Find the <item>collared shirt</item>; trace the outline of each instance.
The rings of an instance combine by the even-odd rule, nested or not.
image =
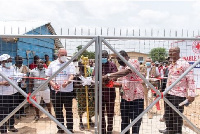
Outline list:
[[[18,73],[22,73],[26,75],[27,75],[28,71],[29,73],[29,69],[26,65],[22,65],[20,68],[18,67],[14,64],[13,66],[16,72]],[[21,85],[21,88],[26,88],[27,87],[26,80],[24,79],[20,79],[17,81],[21,83],[20,87]]]
[[[73,91],[73,82],[72,82],[69,84],[64,88],[63,89],[62,85],[64,82],[65,81],[69,79],[70,75],[74,75],[76,74],[75,69],[75,65],[74,67],[73,63],[71,63],[59,73],[56,75],[57,76],[52,79],[52,80],[60,86],[60,92],[69,92]],[[46,75],[49,76],[51,76],[64,65],[64,63],[60,63],[58,59],[56,60],[51,62],[46,71]],[[54,90],[53,88],[52,86],[52,90]],[[68,62],[67,60],[66,62]]]
[[[143,99],[144,97],[143,87],[141,79],[134,71],[132,71],[132,72],[122,78],[122,86],[124,93],[122,97],[124,99],[128,101],[132,101],[136,99]],[[136,59],[129,59],[128,63],[129,62],[137,71],[140,71],[140,64],[138,60]],[[127,65],[125,69],[130,69],[132,70],[129,66],[128,67]]]
[[[139,68],[143,70],[140,70],[140,71],[144,77],[148,78],[147,79],[151,78],[155,78],[159,76],[157,75],[156,71],[156,67],[154,66],[148,67],[144,65],[142,68]]]
[[[172,95],[178,96],[181,97],[186,97],[188,96],[195,97],[195,85],[193,71],[191,71],[181,79],[168,93]],[[167,83],[167,87],[168,87],[178,79],[189,67],[190,66],[188,62],[182,58],[178,59],[175,64],[172,64],[168,67],[169,71]]]
[[[151,70],[151,66],[150,68],[147,68],[146,79],[147,79],[151,78],[149,76]]]
[[[45,73],[45,70],[47,69],[43,68],[44,69],[40,70],[37,68],[34,69],[30,71],[30,75],[28,76],[33,77],[46,78],[47,77]],[[45,83],[45,80],[35,79],[34,80],[34,84],[33,88],[34,90],[38,88],[38,87],[44,83]],[[43,91],[47,89],[48,89],[48,85],[45,85],[45,87],[39,91]]]
[[[17,85],[17,79],[19,78],[15,77],[17,74],[13,66],[10,67],[10,69],[5,68],[1,66],[0,67],[0,71],[4,74],[10,79]],[[0,85],[0,95],[10,95],[14,94],[18,92],[12,85],[8,86]],[[3,79],[4,78],[0,76],[0,81],[3,82],[1,81],[5,81],[7,80]]]
[[[118,71],[116,65],[112,62],[108,61],[107,63],[103,64],[102,65],[102,75],[105,75],[109,73],[114,73]],[[115,99],[116,95],[115,90],[115,88],[102,88],[102,90],[103,100],[107,100],[111,99],[111,100]]]
[[[25,65],[23,65],[19,68],[15,65],[13,65],[14,68],[17,72],[26,74],[27,73],[29,72],[29,68]]]

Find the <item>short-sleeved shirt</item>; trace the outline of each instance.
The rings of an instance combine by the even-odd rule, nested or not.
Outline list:
[[[116,96],[115,89],[116,88],[102,88],[102,96],[103,100],[108,100],[106,101],[113,100],[114,100]],[[110,73],[114,73],[118,71],[118,70],[115,64],[109,61],[107,63],[103,64],[102,65],[102,76],[107,74]],[[93,75],[95,75],[95,71],[93,71]]]
[[[142,82],[140,77],[128,66],[126,66],[125,69],[129,69],[133,71],[132,72],[122,78],[122,86],[124,93],[122,97],[124,99],[128,101],[132,101],[138,99],[142,99],[144,98],[144,94]],[[140,64],[138,60],[136,59],[129,59],[128,63],[129,62],[137,71],[140,71]]]
[[[168,93],[169,94],[181,97],[186,97],[188,96],[195,97],[195,87],[194,76],[193,71],[191,71],[181,79]],[[177,60],[175,64],[170,64],[170,66],[168,68],[169,70],[167,82],[167,87],[168,87],[173,83],[188,69],[190,65],[189,64],[185,59],[181,58],[178,60]]]
[[[66,67],[51,80],[53,81],[59,85],[60,87],[60,92],[69,92],[73,91],[73,82],[72,82],[69,84],[64,88],[63,89],[62,85],[64,82],[65,81],[69,79],[70,75],[74,75],[76,74],[75,69],[75,65],[74,67],[73,63],[71,63]],[[46,75],[49,76],[51,76],[64,65],[64,63],[60,63],[58,59],[56,60],[51,62],[46,71]],[[52,86],[52,90],[54,90],[53,88]],[[67,60],[66,62],[68,62]]]
[[[107,63],[103,64],[102,65],[102,75],[105,75],[109,73],[114,73],[118,71],[118,70],[115,64],[109,61]],[[115,99],[116,93],[115,92],[115,88],[102,88],[103,101],[104,100],[105,100],[112,99],[110,100]]]
[[[29,68],[25,65],[23,65],[19,68],[15,65],[13,65],[14,68],[17,72],[27,74],[29,72]]]
[[[45,78],[47,77],[45,73],[45,70],[47,69],[43,68],[42,70],[37,69],[39,68],[34,68],[34,69],[30,71],[30,75],[28,76],[32,77]],[[38,88],[38,87],[44,83],[45,83],[45,80],[38,79],[34,79],[34,84],[33,88],[34,90]],[[39,91],[43,91],[47,89],[48,89],[48,85],[45,85],[45,87]]]
[[[1,66],[0,67],[0,71],[4,74],[9,78],[13,81],[11,82],[14,82],[17,86],[17,77],[13,77],[17,75],[17,74],[13,66],[10,67],[10,69],[5,68]],[[0,85],[0,95],[10,95],[14,94],[18,92],[12,85],[8,86]],[[0,76],[0,81],[3,82],[1,81],[5,81],[7,80],[3,79],[4,78]]]

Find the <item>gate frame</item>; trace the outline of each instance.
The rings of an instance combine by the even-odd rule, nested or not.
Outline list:
[[[92,44],[95,42],[95,54],[95,65],[97,65],[97,67],[95,67],[95,71],[99,73],[99,78],[97,74],[95,76],[95,132],[96,134],[99,127],[99,133],[101,133],[101,128],[102,120],[101,122],[102,114],[102,65],[102,61],[97,59],[102,59],[102,42],[112,51],[134,71],[140,78],[144,80],[147,85],[148,85],[159,95],[145,110],[126,127],[121,133],[123,134],[126,132],[146,113],[161,99],[162,99],[161,93],[150,83],[142,76],[140,72],[139,72],[122,57],[105,39],[110,39],[137,40],[200,40],[199,38],[183,38],[161,37],[126,37],[118,36],[120,37],[114,36],[80,36],[52,35],[0,35],[0,38],[52,38],[79,39],[92,39],[77,53],[54,74],[46,80],[46,82],[38,87],[31,95],[30,97],[30,101],[45,114],[59,126],[67,133],[72,133],[67,129],[42,107],[34,101],[31,97],[37,93],[40,90],[51,80],[77,57]],[[200,62],[200,58],[192,65],[171,85],[163,92],[163,95],[165,95],[190,71]],[[200,132],[200,130],[187,119],[183,114],[179,112],[179,110],[174,107],[172,103],[171,103],[164,97],[163,96],[164,101],[170,106],[184,119],[198,132]],[[12,116],[22,107],[27,103],[26,99],[18,106],[5,118],[0,122],[0,126],[2,125]],[[17,90],[26,98],[28,95],[20,88],[13,82],[4,75],[4,73],[0,72],[0,76],[1,76],[5,79]],[[99,126],[97,122],[98,118],[97,112],[98,102],[98,87],[99,89]],[[99,86],[98,83],[98,77],[99,79]]]
[[[42,89],[46,85],[59,73],[75,59],[82,53],[92,44],[95,42],[96,38],[94,37],[77,53],[66,63],[58,70],[51,76],[41,85],[35,90],[32,92],[29,98],[32,104],[33,104],[40,110],[45,114],[60,127],[67,133],[71,134],[71,132],[55,118],[36,102],[32,99],[32,95],[33,96]],[[22,107],[26,104],[27,100],[28,94],[26,93],[13,82],[8,78],[7,77],[3,72],[0,72],[0,76],[1,76],[5,79],[17,90],[25,97],[25,100],[19,105],[7,116],[0,122],[0,126],[1,126],[11,117]],[[30,38],[30,36],[26,36],[26,38]],[[97,124],[96,122],[96,118],[95,120],[95,124]],[[92,37],[87,38],[89,39]],[[6,38],[11,38],[9,37],[8,37]],[[1,38],[1,34],[0,36]],[[46,38],[48,38],[47,36]]]
[[[200,63],[200,59],[195,62],[173,83],[167,88],[165,90],[163,93],[163,94],[153,86],[150,82],[146,80],[142,74],[138,71],[122,56],[116,51],[115,50],[105,39],[103,39],[103,43],[112,51],[113,51],[113,53],[117,54],[117,56],[131,68],[143,81],[155,91],[157,95],[159,95],[143,112],[128,125],[120,134],[123,134],[127,132],[138,120],[142,118],[144,114],[148,112],[160,99],[164,99],[165,102],[173,109],[184,119],[193,127],[196,132],[200,132],[200,130],[193,124],[185,116],[170,102],[165,97],[165,96],[179,81],[193,69],[196,65]]]

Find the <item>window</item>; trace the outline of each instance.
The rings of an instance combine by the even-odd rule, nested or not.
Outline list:
[[[138,57],[138,61],[142,62],[143,61],[143,57]]]

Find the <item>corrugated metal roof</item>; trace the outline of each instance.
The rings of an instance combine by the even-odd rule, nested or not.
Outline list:
[[[50,23],[51,22],[43,21],[0,21],[0,34],[6,34],[21,35],[25,34],[30,31],[32,30],[43,26],[46,25],[49,30],[52,34],[52,35],[56,35],[56,33],[54,29]],[[60,48],[63,47],[63,46],[59,39],[55,39],[55,44],[56,48]]]
[[[55,46],[58,48],[63,48],[63,46],[60,40],[58,38],[56,39],[55,40]],[[50,32],[54,35],[56,35],[55,31],[51,24],[49,23],[47,24],[46,25]]]

